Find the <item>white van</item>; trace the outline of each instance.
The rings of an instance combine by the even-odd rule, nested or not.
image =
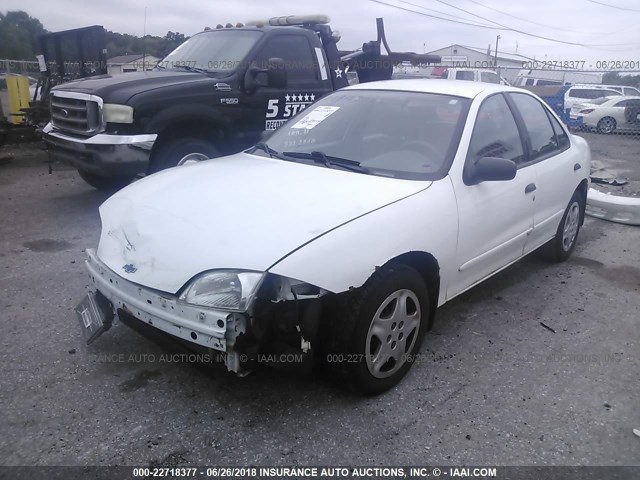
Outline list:
[[[581,84],[583,85],[573,85],[564,94],[564,111],[570,111],[573,105],[583,103],[587,101],[602,97],[610,97],[623,95],[623,88],[630,88],[636,92],[629,91],[631,96],[640,96],[640,92],[636,89],[632,87],[623,87],[604,85]]]
[[[392,78],[396,79],[405,78],[430,78],[460,80],[473,81],[507,85],[511,85],[508,81],[499,75],[494,71],[486,69],[460,68],[453,68],[442,66],[420,68],[402,64],[394,68]]]
[[[480,69],[462,68],[435,67],[434,70],[441,68],[442,72],[432,72],[431,77],[436,78],[444,78],[448,79],[474,81],[498,84],[509,85],[509,82],[495,72],[491,70]]]

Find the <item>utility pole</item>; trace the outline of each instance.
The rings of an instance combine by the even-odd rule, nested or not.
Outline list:
[[[142,42],[143,46],[142,67],[142,71],[146,73],[146,28],[147,12],[147,8],[145,5],[144,12],[143,34],[143,40]]]
[[[499,39],[502,37],[499,35],[497,35],[496,40],[496,46],[494,54],[494,66],[497,70],[497,63],[498,49],[498,45]]]

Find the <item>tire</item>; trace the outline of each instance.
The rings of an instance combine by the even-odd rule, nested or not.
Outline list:
[[[571,255],[575,247],[580,229],[581,218],[583,218],[585,206],[583,197],[577,190],[572,197],[566,209],[559,225],[555,236],[546,246],[546,254],[550,261],[557,262],[562,262],[568,259]]]
[[[366,395],[379,394],[395,386],[406,374],[415,360],[428,326],[430,310],[428,289],[417,270],[401,264],[389,264],[380,269],[354,294],[344,299],[344,303],[329,318],[325,352],[325,361],[330,373],[344,386]],[[403,303],[406,307],[400,310]]]
[[[173,140],[159,147],[159,150],[152,161],[149,169],[149,173],[154,173],[164,169],[177,166],[191,156],[197,161],[219,156],[217,149],[210,143],[204,140],[196,138],[183,138]]]
[[[78,172],[81,178],[89,185],[101,191],[115,191],[124,187],[130,183],[134,176],[102,176],[78,169]]]
[[[597,127],[598,132],[605,134],[610,134],[614,132],[616,128],[617,124],[615,119],[611,117],[604,117],[598,122]]]

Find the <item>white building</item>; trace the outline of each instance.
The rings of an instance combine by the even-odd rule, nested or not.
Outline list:
[[[107,73],[111,75],[129,72],[135,72],[148,71],[154,68],[160,59],[151,55],[136,54],[134,55],[128,55],[118,56],[107,59]]]

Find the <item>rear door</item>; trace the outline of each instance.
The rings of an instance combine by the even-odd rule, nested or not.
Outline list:
[[[507,96],[525,133],[525,142],[527,150],[528,162],[537,173],[532,194],[534,209],[533,230],[527,239],[524,252],[528,253],[543,244],[554,236],[564,212],[575,189],[583,176],[582,168],[576,161],[570,150],[570,141],[566,131],[543,103],[534,97],[524,93],[508,93]]]

